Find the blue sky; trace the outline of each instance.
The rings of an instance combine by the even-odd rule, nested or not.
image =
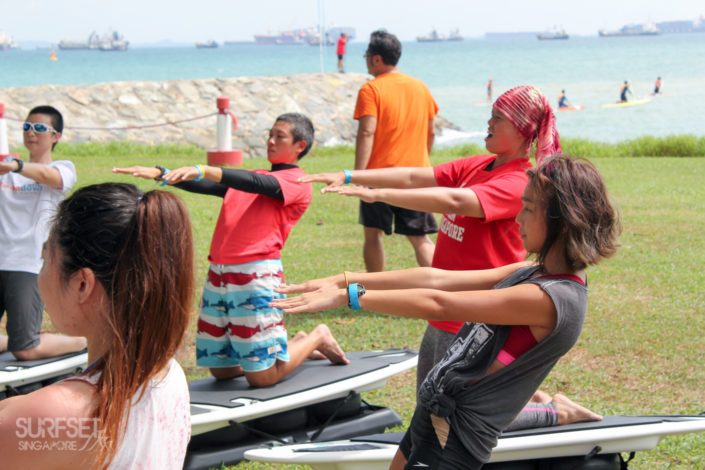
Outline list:
[[[562,0],[473,0],[204,0],[196,1],[168,0],[3,0],[0,17],[0,29],[18,41],[36,41],[57,42],[62,39],[83,40],[94,30],[100,33],[112,29],[120,31],[133,43],[149,43],[167,39],[178,42],[200,41],[211,38],[218,40],[252,40],[253,34],[298,27],[315,26],[319,21],[319,11],[324,11],[325,24],[356,27],[358,40],[365,40],[372,30],[383,27],[407,41],[436,27],[443,34],[457,27],[465,37],[481,37],[486,32],[511,31],[541,31],[556,26],[565,28],[570,34],[595,35],[600,28],[615,29],[629,23],[636,23],[694,19],[705,13],[705,4],[691,0],[592,0],[588,1]]]

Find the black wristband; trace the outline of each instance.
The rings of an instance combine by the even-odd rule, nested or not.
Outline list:
[[[15,158],[13,158],[13,161],[17,162],[18,166],[19,167],[15,170],[12,171],[16,173],[21,173],[23,169],[24,163],[21,159]]]
[[[164,177],[167,172],[167,170],[165,167],[158,165],[157,165],[154,167],[160,170],[160,175],[157,177],[153,179],[156,181],[162,181]]]

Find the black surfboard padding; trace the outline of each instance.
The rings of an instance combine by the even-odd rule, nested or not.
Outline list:
[[[49,357],[41,359],[31,360],[18,360],[8,351],[0,353],[0,371],[11,372],[18,367],[25,368],[29,368],[62,360],[73,356],[77,356],[85,353],[88,350],[84,349],[84,350],[59,356]]]
[[[227,380],[218,380],[210,378],[193,381],[189,385],[192,407],[192,411],[200,412],[197,405],[204,404],[232,408],[244,405],[232,401],[239,399],[249,399],[263,401],[278,398],[312,389],[371,372],[409,359],[417,355],[416,351],[404,349],[389,349],[384,351],[360,352],[346,352],[346,356],[350,359],[350,364],[344,365],[333,364],[327,360],[308,360],[278,383],[270,387],[256,388],[250,386],[244,377],[239,377]]]
[[[550,434],[616,427],[650,424],[672,421],[681,421],[698,417],[694,415],[639,415],[635,416],[621,415],[609,415],[604,417],[602,421],[598,421],[582,422],[556,426],[520,430],[503,433],[500,437],[502,439],[535,435]],[[393,433],[388,433],[354,437],[351,441],[367,442],[389,444],[399,444],[405,432],[395,432]]]

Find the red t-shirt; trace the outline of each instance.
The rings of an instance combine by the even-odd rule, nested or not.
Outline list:
[[[438,234],[432,263],[433,267],[450,270],[470,270],[495,268],[523,260],[526,256],[515,219],[522,206],[521,200],[528,178],[525,171],[532,166],[528,159],[515,160],[488,171],[484,169],[497,157],[493,155],[479,155],[451,161],[434,167],[434,173],[438,185],[444,187],[470,188],[475,192],[485,213],[484,219],[453,214],[443,214]],[[441,330],[457,333],[464,322],[440,321],[428,323]]]
[[[255,170],[256,173],[270,175],[276,178],[280,185],[284,199],[280,201],[268,196],[231,189],[227,190],[211,242],[209,261],[215,264],[240,264],[259,260],[280,258],[280,253],[292,228],[302,216],[309,205],[312,195],[312,184],[298,184],[297,179],[305,174],[299,167],[290,169],[271,172],[267,170]]]
[[[337,41],[337,55],[342,56],[345,54],[345,48],[347,40],[347,38],[340,35]]]

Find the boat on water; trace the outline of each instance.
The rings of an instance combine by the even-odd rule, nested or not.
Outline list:
[[[460,28],[456,28],[453,30],[451,30],[447,39],[449,41],[461,41],[465,38],[460,34],[459,29]]]
[[[18,44],[13,40],[11,36],[7,35],[2,31],[0,31],[0,51],[19,48]]]
[[[204,42],[196,42],[195,45],[196,48],[217,48],[219,45],[215,40],[211,39]]]
[[[537,34],[537,39],[542,40],[565,40],[569,39],[569,36],[564,29],[555,29]]]
[[[276,34],[254,35],[255,43],[259,45],[303,45],[307,43],[308,34],[301,30],[292,30]]]
[[[57,46],[62,50],[89,50],[112,51],[127,51],[130,42],[125,40],[123,35],[116,31],[110,31],[102,36],[93,31],[86,41],[61,40]]]
[[[600,37],[613,37],[636,36],[654,36],[659,35],[662,33],[654,23],[647,23],[645,24],[633,24],[624,26],[618,30],[610,30],[600,29],[598,33]]]
[[[316,27],[300,28],[282,31],[275,34],[271,33],[254,35],[255,43],[259,45],[303,45],[307,44],[314,45],[320,45],[323,37],[325,37],[325,45],[334,45],[341,32],[346,34],[349,40],[354,39],[356,34],[355,28],[349,27],[332,26],[324,30],[323,35],[320,27]]]
[[[325,30],[324,34],[325,38],[325,45],[330,46],[336,45],[337,40],[341,33],[345,33],[348,38],[348,42],[354,39],[356,32],[355,28],[349,27],[344,27],[332,26]],[[310,35],[307,39],[308,44],[314,46],[319,46],[321,43],[321,39],[322,35],[317,30],[314,34]]]
[[[447,36],[438,33],[437,29],[433,29],[428,35],[423,35],[417,36],[416,40],[419,42],[431,42],[454,41],[462,41],[463,37],[460,33],[458,28],[450,31],[449,35]]]

